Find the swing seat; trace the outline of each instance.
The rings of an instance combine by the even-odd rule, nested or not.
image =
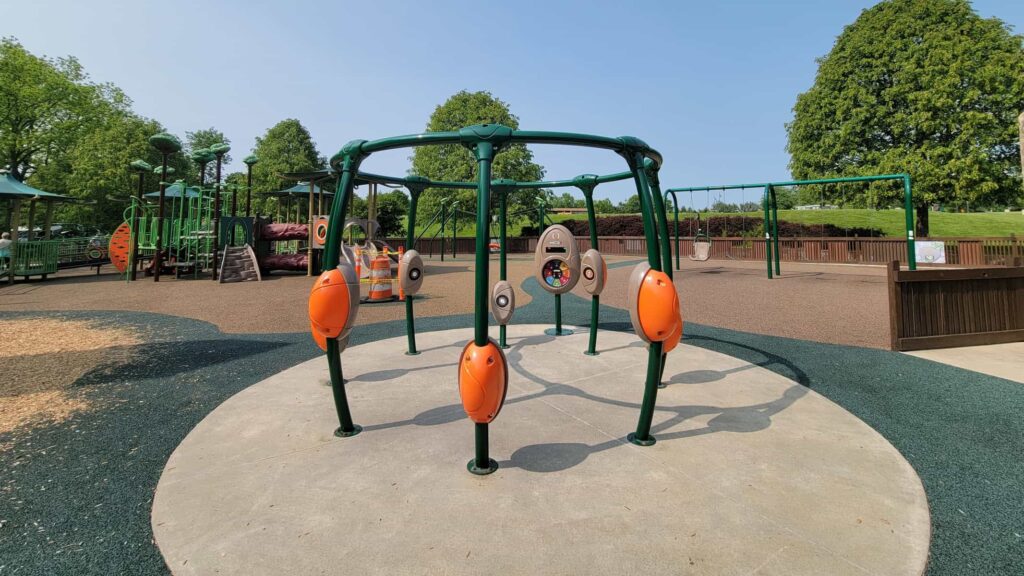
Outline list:
[[[709,239],[705,238],[696,238],[693,243],[693,254],[688,257],[694,261],[707,261],[710,257],[710,253],[711,243]]]

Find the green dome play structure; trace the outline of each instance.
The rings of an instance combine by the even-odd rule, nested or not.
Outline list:
[[[355,188],[362,181],[404,185],[410,192],[409,221],[407,225],[407,250],[413,249],[416,207],[420,193],[427,188],[473,189],[477,191],[474,286],[474,337],[460,356],[459,387],[465,409],[475,424],[476,454],[467,466],[472,473],[485,474],[495,471],[497,464],[489,457],[488,426],[502,406],[505,390],[503,384],[487,381],[507,378],[506,359],[488,333],[489,285],[489,224],[492,193],[498,195],[500,231],[500,281],[506,281],[506,202],[508,193],[518,189],[574,187],[581,189],[586,200],[592,247],[597,245],[592,196],[594,188],[601,183],[633,179],[640,199],[648,259],[631,276],[638,278],[639,295],[636,314],[631,310],[634,328],[649,345],[646,379],[638,424],[628,438],[634,444],[645,446],[655,443],[650,431],[664,362],[663,346],[668,349],[674,346],[661,331],[655,337],[643,321],[648,279],[659,284],[662,297],[671,290],[671,299],[647,297],[647,318],[677,317],[677,331],[682,329],[675,289],[671,284],[671,253],[665,206],[658,178],[663,156],[640,139],[628,136],[617,138],[575,133],[514,130],[498,124],[483,124],[447,132],[429,132],[370,141],[352,140],[330,159],[330,167],[339,176],[331,214],[346,214]],[[350,314],[341,313],[350,306],[352,289],[338,289],[343,278],[351,277],[349,256],[344,248],[342,218],[329,221],[321,275],[310,297],[310,315],[315,337],[324,342],[339,423],[336,436],[351,437],[362,431],[352,420],[342,372],[341,353],[355,317],[355,304]],[[628,170],[603,176],[587,174],[566,180],[526,182],[492,179],[492,165],[496,156],[513,144],[536,144],[578,146],[608,150],[620,156]],[[476,182],[433,181],[420,176],[392,177],[359,172],[360,164],[374,153],[404,148],[455,144],[469,149],[478,165]],[[415,353],[412,298],[405,299],[410,353]],[[597,327],[598,296],[593,297],[591,329],[591,354]],[[549,256],[556,260],[560,252],[573,252],[554,239]],[[488,414],[480,414],[483,404],[491,406]],[[321,323],[338,322],[321,331]],[[558,292],[548,289],[556,295],[556,317],[558,310]]]

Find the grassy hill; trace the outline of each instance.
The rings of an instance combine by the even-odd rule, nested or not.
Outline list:
[[[955,213],[933,212],[930,216],[930,230],[932,236],[952,237],[1005,237],[1011,235],[1024,236],[1024,215],[1019,212],[1007,213]],[[904,210],[841,209],[837,210],[779,210],[779,220],[811,225],[822,224],[832,224],[840,228],[871,228],[881,230],[884,236],[902,237],[904,233]],[[458,236],[471,236],[475,234],[475,225],[467,218],[459,223]],[[688,234],[693,214],[680,212],[680,234]],[[513,236],[519,235],[522,227],[534,222],[523,220],[509,224],[509,234]],[[572,219],[586,220],[584,215],[552,215],[552,219],[556,222]],[[761,212],[749,212],[742,215],[762,218]],[[437,232],[438,226],[434,224],[425,238]],[[728,215],[738,215],[737,213],[725,214],[712,213],[711,216]],[[706,218],[708,214],[702,213],[700,218]],[[669,224],[671,229],[673,224],[670,216]],[[422,227],[418,227],[418,233],[423,231]],[[492,230],[498,231],[496,224]],[[450,227],[445,233],[450,234]]]

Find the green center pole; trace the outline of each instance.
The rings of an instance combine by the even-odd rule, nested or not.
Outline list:
[[[499,241],[500,245],[499,256],[499,280],[507,280],[507,197],[510,190],[504,187],[499,193]],[[506,337],[507,330],[505,325],[500,325],[499,330],[499,346],[503,349],[508,349]]]
[[[415,249],[414,242],[417,208],[419,196],[423,189],[421,188],[409,185],[410,197],[408,209],[407,224],[406,251]],[[407,355],[418,355],[415,336],[413,295],[405,294],[406,323],[408,346]],[[404,274],[406,271],[399,271]]]
[[[588,174],[577,177],[574,181],[584,195],[587,212],[590,244],[593,249],[598,249],[597,225],[593,199],[593,192],[596,187],[597,176]],[[584,354],[594,356],[599,354],[596,349],[600,302],[599,295],[593,295],[591,299],[591,317],[588,347]]]
[[[487,318],[488,304],[489,260],[487,230],[490,201],[490,187],[492,163],[495,151],[492,142],[476,140],[473,147],[478,164],[477,217],[475,251],[475,285],[474,342],[476,346],[485,346],[488,342],[488,322]],[[466,466],[473,474],[488,474],[496,470],[498,466],[489,456],[488,423],[475,423],[475,458]]]
[[[636,430],[626,437],[634,445],[645,446],[653,445],[656,441],[650,430],[656,404],[662,364],[662,352],[663,346],[661,342],[653,342],[649,344],[648,365],[643,400]],[[660,271],[662,267],[660,249],[657,237],[657,230],[653,215],[651,195],[642,153],[634,149],[627,152],[630,169],[633,173],[641,205],[648,255],[648,261],[652,270]]]
[[[773,278],[772,263],[772,242],[770,208],[770,185],[766,185],[764,189],[763,202],[763,220],[765,244],[765,251],[767,271],[768,280]]]
[[[561,302],[561,294],[554,294],[555,304],[555,335],[562,335],[562,325]]]
[[[363,428],[353,423],[347,399],[342,369],[340,344],[336,338],[328,338],[326,352],[335,406],[340,425],[335,431],[335,437],[349,437],[358,434]],[[359,151],[363,141],[356,140],[346,144],[342,149],[344,157],[331,214],[345,214],[355,185],[355,174],[364,155]],[[330,219],[328,229],[322,270],[326,271],[336,268],[340,261],[340,253],[344,223],[341,219]]]
[[[780,251],[779,242],[778,221],[777,198],[774,186],[769,186],[772,217],[772,227],[773,249],[775,268],[775,275],[781,275],[780,262]]]
[[[457,233],[458,229],[457,214],[457,206],[453,204],[451,213],[452,217],[452,234],[453,234],[451,250],[452,250],[452,260],[456,259],[456,253]]]
[[[907,250],[908,266],[909,270],[916,270],[915,230],[914,215],[911,181],[909,174],[903,174],[905,213],[905,220],[907,244]]]

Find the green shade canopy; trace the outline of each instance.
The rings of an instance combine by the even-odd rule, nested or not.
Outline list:
[[[129,164],[130,169],[136,172],[149,172],[153,170],[153,166],[143,160],[139,159],[132,162]]]
[[[3,172],[0,181],[0,198],[11,200],[16,199],[36,199],[55,202],[57,201],[68,202],[72,202],[76,200],[71,197],[39,190],[21,182],[16,179],[7,172]]]
[[[309,182],[299,182],[293,187],[278,191],[263,193],[266,195],[280,197],[299,196],[308,197],[310,188]],[[329,196],[333,195],[333,192],[322,189],[314,184],[313,188],[314,194],[322,194]]]
[[[207,164],[214,161],[215,159],[213,152],[206,148],[202,148],[193,151],[191,155],[191,159],[198,164]]]
[[[184,189],[187,198],[195,198],[200,196],[199,188],[190,186],[186,188],[180,181],[165,188],[165,198],[181,198]],[[155,198],[159,197],[159,191],[144,194],[145,197]]]
[[[246,157],[243,161],[246,164],[251,167],[251,166],[255,164],[259,161],[258,157],[254,154]]]
[[[166,132],[162,132],[149,137],[149,144],[163,154],[170,154],[180,151],[182,147],[180,140],[175,136]]]
[[[209,147],[210,152],[212,152],[216,156],[222,156],[230,151],[230,146],[226,143],[217,143],[219,144],[214,144]]]

